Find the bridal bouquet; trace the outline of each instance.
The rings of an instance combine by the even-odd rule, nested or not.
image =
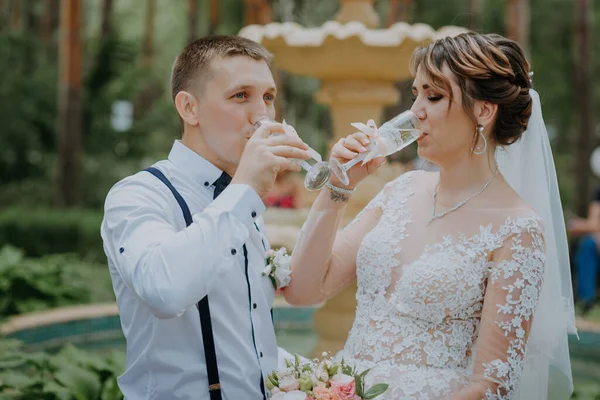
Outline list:
[[[286,367],[272,372],[266,379],[266,385],[271,393],[270,400],[352,400],[373,399],[385,392],[389,385],[380,383],[372,386],[367,390],[364,383],[364,379],[369,370],[358,372],[355,367],[346,364],[343,359],[339,363],[330,358],[321,361],[315,360],[311,361],[305,359],[301,360],[299,356],[295,354],[294,361],[285,358]]]
[[[284,246],[275,251],[270,248],[266,253],[266,268],[261,275],[269,277],[274,287],[274,289],[279,290],[288,285],[291,280],[291,256],[287,254],[287,250]]]

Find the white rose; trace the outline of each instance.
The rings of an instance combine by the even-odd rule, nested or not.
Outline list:
[[[284,247],[282,247],[275,251],[273,260],[276,266],[280,266],[285,260],[286,257],[290,257],[287,254],[287,249]]]
[[[332,377],[331,382],[340,385],[345,385],[350,383],[354,381],[354,377],[345,374],[339,373],[341,374],[337,374]]]
[[[324,367],[320,366],[315,373],[317,379],[323,382],[327,382],[329,379],[329,375],[327,371]]]
[[[287,367],[281,370],[277,371],[276,370],[276,374],[279,382],[286,379],[290,378],[294,378],[294,367],[288,368]]]
[[[284,392],[291,392],[295,391],[299,389],[299,383],[297,379],[293,377],[288,377],[279,382],[279,388]]]
[[[276,393],[272,392],[273,393],[275,393],[271,396],[270,400],[285,400],[286,398],[286,393],[280,391]]]
[[[278,288],[282,288],[286,286],[290,283],[291,279],[291,270],[280,267],[278,267],[275,271],[275,278],[278,284]]]
[[[307,398],[307,394],[303,392],[298,390],[294,390],[294,391],[286,393],[285,394],[284,400],[304,400]]]

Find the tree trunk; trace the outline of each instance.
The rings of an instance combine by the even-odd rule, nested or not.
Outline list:
[[[220,21],[220,0],[210,0],[210,15],[209,30],[208,34],[213,36],[216,32]]]
[[[21,26],[22,20],[22,4],[20,0],[12,0],[10,4],[10,27],[12,31],[18,30]]]
[[[198,0],[188,0],[188,43],[190,43],[197,39],[198,31]]]
[[[102,3],[101,16],[102,14],[101,30],[100,35],[101,41],[105,41],[109,36],[111,32],[111,17],[113,5],[113,0],[104,0]]]
[[[145,20],[144,29],[144,38],[142,50],[142,68],[151,68],[153,61],[154,47],[153,49],[154,27],[154,22],[156,10],[156,0],[146,0]]]
[[[156,10],[156,0],[147,0],[146,5],[144,42],[142,52],[142,67],[146,72],[150,72],[153,68],[154,46],[154,26]],[[162,92],[160,82],[157,82],[154,76],[150,73],[144,83],[140,91],[134,101],[133,114],[133,118],[137,119],[144,113],[151,108],[155,100],[161,96]]]
[[[42,17],[41,28],[41,39],[46,47],[49,44],[53,37],[55,32],[58,27],[59,19],[59,12],[60,0],[46,0],[45,9]]]
[[[27,35],[32,37],[36,36],[36,25],[39,24],[39,19],[36,15],[35,10],[35,5],[33,0],[23,0],[21,4],[23,17],[23,27],[24,31]]]
[[[272,9],[271,5],[268,0],[244,0],[245,10],[244,25],[248,25],[257,24],[264,25],[272,22]]]
[[[0,0],[0,31],[3,31],[5,26],[7,25],[7,19],[8,21],[7,15],[6,4],[5,0]]]
[[[529,0],[507,0],[505,19],[507,33],[507,37],[518,42],[522,46],[526,53],[529,53],[529,38],[530,16],[530,5]]]
[[[409,18],[409,14],[412,2],[412,0],[391,0],[389,4],[389,9],[387,21],[385,26],[389,27],[398,22],[408,22]]]
[[[593,33],[594,17],[593,0],[575,0],[575,54],[575,95],[577,104],[579,124],[576,151],[575,181],[577,185],[576,192],[576,212],[582,216],[586,215],[590,198],[590,159],[592,150],[595,127],[594,110],[594,90],[595,86],[591,84],[594,80]]]
[[[81,0],[61,0],[60,18],[59,63],[58,113],[57,186],[57,205],[65,207],[78,205],[81,197],[81,188],[80,184],[81,176],[82,130],[82,94],[81,90],[82,72],[81,68],[82,64],[80,35],[81,19]]]
[[[483,0],[469,0],[468,23],[468,28],[471,30],[476,30],[479,28],[482,14],[483,10]]]

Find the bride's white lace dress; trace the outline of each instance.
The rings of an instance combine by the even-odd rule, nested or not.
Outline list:
[[[302,294],[309,303],[330,297],[357,276],[358,282],[356,317],[343,352],[344,357],[364,368],[371,368],[367,382],[386,382],[391,386],[381,399],[423,399],[466,398],[510,399],[518,387],[527,338],[542,282],[545,254],[542,223],[535,212],[524,204],[499,208],[488,208],[481,202],[474,201],[443,217],[427,224],[431,215],[431,192],[437,178],[437,173],[409,172],[387,184],[354,221],[338,234],[335,242],[328,240],[341,217],[344,206],[314,205],[294,251],[293,281],[304,288],[315,288]]]

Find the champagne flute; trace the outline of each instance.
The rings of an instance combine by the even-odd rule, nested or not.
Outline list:
[[[323,161],[321,155],[313,149],[309,147],[308,151],[312,156],[310,160],[315,161],[311,165],[307,160],[299,159],[293,159],[293,161],[302,167],[307,172],[304,180],[304,185],[308,191],[315,191],[319,190],[329,181],[332,169],[329,163],[325,161]],[[270,122],[276,122],[267,117],[260,117],[254,124],[254,128],[258,129],[262,124]],[[292,126],[286,124],[284,119],[283,124],[287,134],[292,134],[298,136],[295,130]],[[271,135],[282,135],[285,133],[274,133]]]
[[[421,128],[420,121],[416,115],[408,109],[385,123],[378,129],[373,125],[367,127],[373,130],[377,130],[376,136],[370,138],[371,140],[366,152],[360,154],[351,160],[343,164],[332,158],[330,164],[333,172],[343,185],[349,185],[349,179],[347,171],[359,162],[366,163],[374,158],[390,155],[401,150],[415,141],[421,136]],[[363,130],[365,125],[352,124],[359,130]]]

